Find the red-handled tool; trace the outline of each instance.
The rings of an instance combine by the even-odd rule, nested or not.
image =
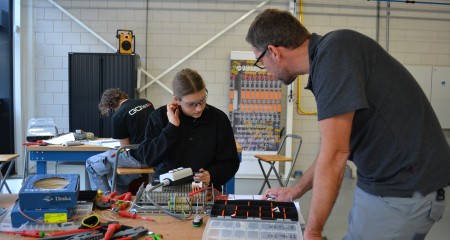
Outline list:
[[[108,196],[102,197],[102,201],[108,201],[114,198],[118,193],[119,192],[115,191],[113,192],[109,195]]]
[[[123,217],[135,219],[137,219],[135,218],[149,221],[154,221],[153,219],[146,217],[140,216],[136,214],[133,214],[127,211],[119,211],[119,215]]]
[[[99,199],[96,202],[96,206],[98,209],[105,210],[110,208],[113,201],[114,201],[114,197],[116,197],[117,193],[117,191],[115,191],[110,194],[111,195],[103,196]]]
[[[0,231],[2,233],[13,234],[22,236],[38,238],[41,238],[45,236],[44,232],[37,230],[25,230],[21,231]]]
[[[115,232],[117,232],[121,227],[118,221],[112,221],[107,223],[108,225],[108,227],[106,232],[104,236],[104,239],[107,240],[111,239]]]
[[[49,145],[45,142],[43,141],[45,140],[38,140],[35,142],[25,142],[21,144],[24,146],[33,146],[35,145],[38,146],[36,145],[41,146],[45,146]]]
[[[131,192],[127,192],[125,195],[124,199],[122,200],[126,201],[130,201],[132,197],[132,193]]]
[[[127,201],[131,200],[132,194],[131,192],[127,192],[127,193],[122,194],[114,198],[112,196],[113,200],[118,200]]]
[[[130,201],[132,197],[132,193],[131,192],[127,192],[127,193],[121,195],[115,198],[116,201],[111,205],[111,208],[113,212],[117,212],[121,210],[125,210],[130,204],[129,200]]]

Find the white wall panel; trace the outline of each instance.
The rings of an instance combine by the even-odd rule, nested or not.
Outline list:
[[[421,87],[424,91],[434,110],[438,118],[442,128],[446,129],[450,129],[450,106],[449,108],[450,100],[450,67],[424,66],[414,66],[410,65],[406,67],[416,79]]]
[[[435,111],[440,122],[442,128],[449,129],[450,127],[450,71],[450,67],[433,67],[432,84],[431,103]]]
[[[429,101],[431,100],[431,85],[432,71],[432,67],[430,66],[417,66],[407,65],[409,66],[405,66],[408,70],[415,78],[418,82],[422,89],[425,93]]]

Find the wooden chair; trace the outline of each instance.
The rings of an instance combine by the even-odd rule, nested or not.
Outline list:
[[[19,157],[19,155],[17,154],[0,154],[0,192],[4,185],[5,186],[6,186],[7,191],[11,194],[11,191],[6,181],[8,178],[11,171],[12,170],[15,163],[15,159]],[[6,172],[4,176],[1,171],[3,168],[8,162],[10,162],[9,167],[8,167]]]
[[[273,171],[281,187],[288,186],[289,180],[295,165],[301,146],[302,142],[302,138],[300,136],[293,134],[287,134],[283,139],[281,144],[276,154],[277,155],[255,155],[256,159],[257,158],[264,177],[264,182],[260,189],[259,194],[261,194],[264,189],[266,183],[270,189],[271,187],[269,181],[269,176],[273,169]],[[281,155],[281,151],[282,151],[285,144],[287,138],[291,138],[292,140],[296,139],[296,152],[294,158],[283,155]],[[275,167],[276,162],[291,162],[291,166],[289,171],[286,176],[286,180],[284,184],[283,184],[281,175],[278,172]],[[270,164],[270,167],[267,173],[265,171],[262,162]],[[294,147],[294,142],[293,145]]]
[[[139,145],[140,144],[133,144],[131,145],[127,145],[120,147],[117,151],[115,155],[116,159],[115,160],[113,175],[112,180],[112,186],[111,191],[114,191],[116,187],[116,182],[117,174],[121,175],[126,174],[147,174],[149,178],[149,181],[151,181],[151,178],[154,172],[154,171],[153,167],[137,168],[126,168],[118,167],[118,165],[119,155],[124,151],[128,149],[133,150],[134,150],[138,149]]]

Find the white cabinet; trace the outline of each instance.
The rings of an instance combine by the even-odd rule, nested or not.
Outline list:
[[[446,129],[450,129],[450,67],[433,67],[431,82],[431,99],[430,101],[433,108],[436,113],[439,120],[442,128]]]
[[[422,66],[406,66],[406,67],[416,79],[424,91],[432,106],[436,114],[443,129],[450,129],[450,67]]]
[[[416,79],[419,84],[422,88],[431,104],[431,105],[438,118],[442,128],[446,129],[450,129],[450,67],[419,66],[405,66],[408,70]]]
[[[429,101],[431,101],[430,96],[431,98],[431,85],[432,71],[432,67],[430,66],[405,66],[408,70],[415,78],[425,93]]]

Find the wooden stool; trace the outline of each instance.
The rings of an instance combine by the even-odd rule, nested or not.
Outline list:
[[[0,192],[4,185],[5,186],[10,194],[11,194],[11,191],[6,181],[15,163],[16,162],[12,160],[14,160],[20,156],[17,154],[0,154]],[[6,163],[10,162],[9,166],[4,176],[3,175],[1,172],[1,171]]]
[[[129,174],[140,174],[143,176],[134,180],[130,183],[128,187],[128,191],[135,195],[142,184],[146,184],[151,183],[153,176],[154,170],[152,167],[140,168],[119,168],[118,166],[117,171],[116,171],[118,175]]]
[[[149,181],[151,181],[152,176],[154,172],[154,171],[153,167],[137,168],[119,168],[118,165],[119,156],[124,150],[129,149],[134,149],[134,150],[138,149],[139,145],[140,144],[131,144],[133,145],[128,145],[120,147],[117,151],[116,154],[116,161],[115,161],[113,174],[112,181],[112,186],[111,191],[115,191],[117,174],[121,175],[124,174],[148,174]]]
[[[259,192],[260,195],[264,189],[266,183],[270,189],[271,187],[269,181],[270,174],[273,170],[276,177],[281,187],[285,187],[288,185],[290,177],[294,168],[299,151],[302,143],[302,139],[299,135],[289,134],[284,137],[276,155],[255,155],[255,158],[257,158],[264,177],[264,181]],[[297,139],[298,144],[297,145],[295,156],[294,158],[288,156],[280,155],[287,138]],[[289,172],[286,176],[286,182],[283,184],[281,176],[276,169],[275,164],[278,162],[292,162]],[[270,164],[269,171],[266,173],[262,164],[262,162]]]
[[[116,171],[118,172],[116,173],[120,175],[127,174],[152,174],[154,173],[154,169],[152,167],[140,168],[120,168],[118,167]]]

